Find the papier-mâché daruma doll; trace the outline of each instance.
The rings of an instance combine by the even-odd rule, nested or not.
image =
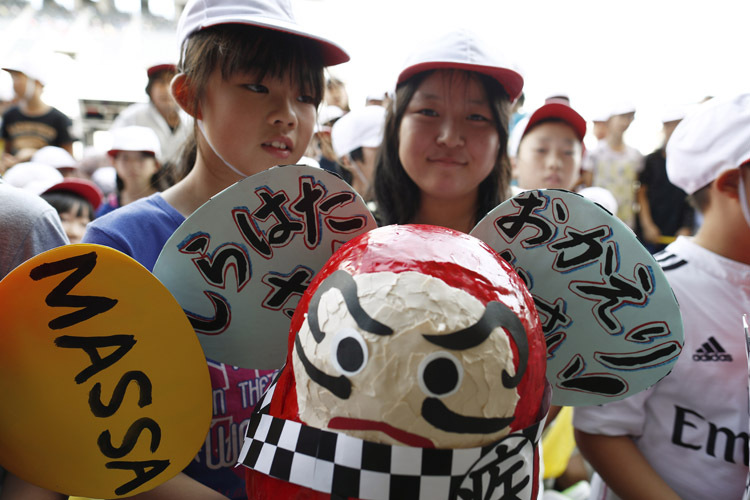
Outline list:
[[[272,430],[279,426],[281,440],[294,428],[299,452],[291,453],[276,447],[274,456],[268,457],[271,445],[256,441],[248,447],[245,463],[261,469],[263,461],[270,461],[270,476],[251,470],[247,473],[250,498],[329,498],[329,494],[308,491],[303,485],[320,473],[332,476],[332,497],[401,498],[435,498],[459,487],[468,459],[479,460],[482,448],[537,424],[547,413],[542,404],[545,385],[545,349],[539,321],[531,296],[511,266],[480,240],[453,230],[432,226],[407,225],[382,227],[354,240],[338,251],[318,274],[301,301],[292,322],[287,363],[265,408]],[[515,440],[528,445],[527,461],[517,461],[520,473],[508,478],[519,490],[535,490],[533,437]],[[328,458],[319,450],[335,437],[341,441]],[[399,470],[399,451],[412,460]],[[351,462],[338,457],[361,452],[362,457]],[[322,429],[337,430],[350,438],[344,439]],[[453,453],[453,449],[465,449],[467,454]],[[272,441],[271,430],[266,435],[267,442]],[[312,456],[303,450],[309,444]]]

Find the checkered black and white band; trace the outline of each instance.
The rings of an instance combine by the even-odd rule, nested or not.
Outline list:
[[[239,463],[261,473],[337,497],[350,497],[366,500],[389,500],[402,499],[417,500],[530,499],[536,493],[538,480],[538,442],[542,425],[538,424],[526,430],[512,434],[489,446],[463,449],[436,449],[396,446],[367,441],[336,432],[314,428],[303,424],[274,417],[266,413],[270,395],[259,405],[260,411],[251,418]]]

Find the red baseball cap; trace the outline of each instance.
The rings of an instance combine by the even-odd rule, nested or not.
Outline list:
[[[58,192],[70,192],[79,196],[90,202],[95,211],[101,203],[103,196],[101,189],[94,183],[86,179],[78,178],[68,178],[48,188],[43,194]]]
[[[585,136],[587,127],[586,120],[569,105],[565,99],[550,98],[540,107],[528,116],[520,121],[514,128],[509,139],[508,152],[509,156],[516,157],[521,140],[532,127],[541,121],[551,119],[560,119],[571,127],[579,141],[583,144],[583,139]]]
[[[177,71],[177,65],[169,63],[162,64],[156,64],[147,68],[147,75],[149,79],[156,73],[163,71],[170,71],[176,73]]]

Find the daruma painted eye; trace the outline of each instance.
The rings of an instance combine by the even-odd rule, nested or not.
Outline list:
[[[337,371],[345,375],[354,375],[360,372],[366,366],[368,359],[368,351],[366,343],[359,332],[351,328],[343,328],[334,336],[331,348],[331,362]]]
[[[434,397],[445,397],[456,393],[460,387],[463,379],[464,372],[461,362],[451,353],[440,351],[428,355],[421,363],[419,367],[418,381],[420,388],[426,395]]]

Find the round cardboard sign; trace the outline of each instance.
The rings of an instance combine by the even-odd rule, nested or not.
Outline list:
[[[624,398],[647,388],[669,373],[681,351],[684,340],[681,317],[675,297],[660,267],[627,226],[599,205],[577,194],[560,190],[535,190],[521,193],[496,207],[470,233],[486,242],[513,266],[533,296],[547,345],[547,378],[553,388],[552,404],[571,406],[601,404]]]
[[[128,496],[152,489],[178,473],[190,462],[203,443],[211,418],[211,386],[205,358],[184,313],[165,287],[135,260],[111,248],[95,245],[68,245],[41,254],[22,264],[0,282],[0,300],[4,320],[0,337],[0,464],[24,480],[63,494],[100,498]]]
[[[230,365],[260,369],[276,369],[282,366],[286,357],[288,328],[296,305],[315,274],[343,243],[376,227],[375,220],[359,195],[340,178],[322,169],[301,165],[290,165],[271,169],[247,178],[228,188],[202,206],[185,221],[166,243],[154,267],[154,273],[174,295],[185,311],[199,338],[207,357]]]

